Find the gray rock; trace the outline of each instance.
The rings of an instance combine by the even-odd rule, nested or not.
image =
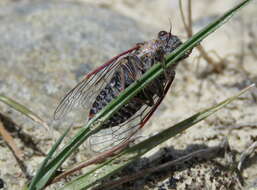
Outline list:
[[[112,11],[90,5],[71,2],[63,2],[41,1],[27,3],[19,2],[0,7],[0,93],[12,98],[26,106],[32,110],[46,121],[53,127],[52,123],[53,113],[61,97],[76,84],[81,77],[90,70],[102,64],[110,58],[127,49],[131,48],[135,43],[147,40],[146,31],[150,29],[142,26],[133,20]],[[47,152],[50,147],[49,134],[41,127],[15,111],[1,103],[0,106],[0,111],[11,118],[34,138],[40,148]],[[14,176],[21,175],[20,169],[14,163],[16,162],[7,147],[0,148],[0,161],[4,161],[4,165],[9,167],[2,167],[0,175],[5,181],[9,189],[20,189],[21,185],[26,182],[25,178],[19,178],[19,182]],[[26,159],[26,164],[31,173],[35,171],[42,159],[35,156]],[[26,145],[20,143],[19,146],[24,148],[26,154]],[[67,120],[58,123],[67,126]]]
[[[8,7],[0,7],[0,69],[0,92],[5,94],[28,106],[37,113],[45,118],[49,121],[52,119],[52,114],[60,99],[71,87],[75,85],[82,76],[90,70],[103,63],[113,56],[132,47],[135,43],[147,40],[145,28],[134,21],[121,15],[102,8],[95,7],[91,5],[68,2],[58,2],[43,1],[31,3],[21,3],[13,4]]]

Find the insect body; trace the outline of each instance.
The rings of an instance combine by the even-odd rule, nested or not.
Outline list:
[[[65,96],[55,111],[55,119],[64,116],[73,106],[78,105],[86,106],[89,110],[88,120],[92,119],[94,115],[104,108],[109,103],[119,95],[125,89],[138,79],[155,64],[159,62],[164,63],[164,57],[182,44],[182,43],[178,37],[173,35],[169,32],[162,31],[158,33],[157,39],[137,44],[136,46],[125,52],[115,57],[102,66],[98,68],[94,71],[86,75],[86,77]],[[101,131],[105,131],[100,135],[96,133],[90,141],[91,146],[99,144],[106,144],[106,147],[110,147],[118,144],[130,138],[138,129],[142,128],[162,101],[170,86],[175,76],[175,66],[173,65],[165,69],[165,72],[157,78],[152,81],[149,85],[142,90],[126,104],[117,111],[109,120],[105,121]],[[183,56],[180,60],[186,58],[192,52],[190,51]],[[98,142],[97,137],[103,139]]]

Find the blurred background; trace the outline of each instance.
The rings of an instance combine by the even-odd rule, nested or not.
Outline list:
[[[56,138],[61,134],[65,126],[73,125],[77,126],[83,123],[83,111],[71,113],[72,122],[67,119],[60,121],[53,121],[53,113],[61,98],[88,72],[119,53],[130,48],[136,43],[156,38],[158,32],[162,30],[169,30],[171,24],[173,33],[184,41],[190,36],[214,20],[241,1],[237,0],[191,0],[192,19],[189,18],[188,0],[183,0],[183,7],[185,26],[182,19],[178,0],[65,0],[61,1],[39,0],[0,0],[0,93],[14,99],[29,108],[47,122],[52,129],[48,132],[41,126],[25,117],[4,104],[0,103],[0,120],[13,138],[18,147],[24,153],[22,163],[18,163],[4,140],[0,137],[0,177],[3,181],[5,189],[19,189],[27,181],[26,177],[33,174]],[[257,81],[257,2],[253,1],[221,28],[203,41],[200,47],[195,48],[191,56],[177,67],[176,79],[164,102],[139,135],[146,137],[154,134],[175,123],[236,93],[241,89]],[[242,152],[257,140],[257,115],[256,110],[257,102],[257,91],[255,87],[238,101],[234,102],[214,115],[175,138],[162,145],[162,147],[171,147],[176,150],[188,152],[192,151],[190,147],[204,146],[205,147],[218,145],[226,137],[237,158],[239,158]],[[212,189],[219,189],[229,183],[235,183],[232,189],[241,189],[234,175],[222,171],[218,174],[222,182],[212,181],[207,177],[216,165],[212,162],[207,165],[201,165],[197,168],[186,169],[173,174],[174,178],[178,179],[182,176],[187,179],[178,184],[175,189],[185,189],[185,184],[191,185],[195,182],[188,179],[197,178],[198,184],[204,184]],[[256,150],[243,170],[242,175],[247,184],[255,184],[257,179]],[[84,150],[80,150],[67,165],[87,159],[89,154]],[[145,182],[144,189],[157,189],[165,182],[161,181],[153,187],[148,187]],[[193,172],[193,178],[187,173]],[[194,174],[199,173],[199,180]],[[26,168],[24,173],[22,165]]]

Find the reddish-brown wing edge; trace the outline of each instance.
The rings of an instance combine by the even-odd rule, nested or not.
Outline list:
[[[112,58],[105,63],[94,70],[86,75],[82,81],[81,81],[64,96],[58,105],[54,113],[54,118],[55,120],[59,119],[63,117],[71,110],[75,103],[70,103],[70,101],[69,99],[74,96],[75,98],[76,94],[76,93],[73,92],[78,88],[81,88],[81,85],[84,86],[88,85],[86,84],[88,79],[93,76],[99,72],[112,64],[116,63],[116,62],[120,57],[124,56],[129,53],[140,48],[140,47],[141,46],[137,45],[132,48],[131,48]],[[97,80],[98,81],[102,80],[101,79]]]
[[[132,48],[126,51],[125,51],[118,55],[112,58],[102,65],[97,68],[93,71],[87,74],[87,75],[84,77],[88,79],[89,78],[96,73],[108,66],[118,59],[120,58],[120,57],[132,52],[133,51],[139,49],[139,47],[141,46],[137,45]]]

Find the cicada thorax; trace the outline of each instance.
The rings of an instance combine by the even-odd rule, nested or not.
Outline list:
[[[119,68],[113,75],[110,81],[100,92],[93,103],[89,113],[89,120],[97,113],[101,110],[109,103],[114,99],[125,89],[138,79],[154,64],[158,62],[159,56],[150,56],[149,53],[143,55],[139,52],[135,52],[132,54],[127,56],[121,60],[121,64]],[[116,126],[125,122],[130,119],[133,115],[141,109],[143,105],[151,106],[154,104],[153,100],[153,96],[156,95],[160,97],[163,95],[163,91],[165,79],[164,75],[162,75],[153,81],[145,88],[141,91],[126,104],[122,107],[108,120],[104,124],[102,128],[107,128]]]

